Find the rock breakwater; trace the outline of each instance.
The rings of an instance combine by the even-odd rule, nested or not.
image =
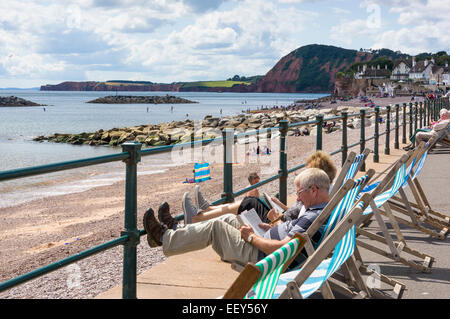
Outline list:
[[[14,96],[10,96],[6,97],[0,97],[0,107],[12,107],[10,106],[17,107],[38,106],[45,106],[18,97]]]
[[[168,95],[164,96],[130,96],[118,95],[116,96],[108,96],[95,99],[86,103],[112,104],[178,104],[199,103],[182,98]]]
[[[101,129],[95,132],[74,134],[66,134],[58,133],[48,136],[38,136],[32,140],[37,141],[48,141],[60,143],[68,143],[77,145],[84,144],[96,146],[102,145],[117,146],[127,141],[136,141],[148,146],[163,146],[189,142],[193,140],[210,139],[222,136],[222,129],[231,128],[237,132],[241,132],[278,126],[281,120],[286,120],[290,123],[304,122],[314,120],[318,114],[323,114],[326,118],[340,115],[344,110],[349,114],[359,113],[361,108],[341,106],[337,108],[303,110],[299,111],[276,111],[268,113],[244,114],[218,118],[208,115],[202,120],[193,121],[188,119],[183,121],[173,121],[169,123],[151,124],[105,130]],[[330,125],[325,125],[324,133],[331,133],[342,129],[342,121],[336,121]],[[350,129],[356,129],[361,127],[361,121],[359,117],[349,117],[347,125]],[[307,129],[307,134],[315,135],[317,129],[315,124],[301,126],[302,133]],[[365,125],[368,127],[374,124],[374,113],[366,115]],[[289,129],[288,135],[298,134],[298,130],[294,127]]]

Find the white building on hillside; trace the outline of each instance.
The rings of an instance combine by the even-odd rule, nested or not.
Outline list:
[[[420,81],[427,83],[429,83],[430,79],[430,76],[432,72],[432,68],[435,64],[433,59],[430,61],[426,60],[417,62],[416,63],[414,57],[412,67],[409,73],[409,79],[415,82]]]
[[[412,66],[410,62],[410,61],[402,59],[396,62],[393,69],[392,74],[390,78],[391,80],[396,81],[404,80],[404,81],[408,80],[410,71]]]

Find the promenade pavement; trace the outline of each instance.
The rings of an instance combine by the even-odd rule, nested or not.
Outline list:
[[[229,263],[222,262],[214,251],[209,247],[202,250],[171,257],[138,276],[137,281],[137,297],[141,299],[203,299],[216,298],[224,294],[226,290],[238,275],[236,271],[232,270]],[[400,226],[402,232],[408,245],[412,248],[434,257],[435,261],[432,266],[431,273],[422,273],[407,266],[361,248],[359,250],[365,263],[379,268],[382,274],[404,283],[406,287],[402,299],[431,299],[450,298],[450,239],[440,240],[429,236],[409,227]],[[448,163],[450,152],[445,151],[429,155],[419,178],[424,190],[433,209],[450,216],[450,194],[448,184],[450,180],[450,171]],[[405,153],[401,148],[403,143],[398,151],[391,146],[390,155],[381,154],[381,149],[379,163],[373,163],[372,153],[366,161],[366,169],[373,168],[378,173],[382,172]],[[120,285],[95,297],[102,299],[119,299],[122,295],[122,287]],[[289,195],[288,204],[295,203],[295,195]],[[374,222],[368,227],[373,230],[378,225]],[[410,198],[409,188],[406,192]],[[147,245],[144,239],[142,244]]]

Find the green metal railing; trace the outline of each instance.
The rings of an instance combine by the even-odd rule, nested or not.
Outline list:
[[[224,161],[223,180],[223,192],[220,199],[211,204],[216,205],[231,202],[237,197],[249,191],[279,179],[279,195],[282,202],[287,203],[287,181],[288,175],[306,166],[305,162],[288,170],[287,165],[286,140],[289,129],[307,125],[315,125],[317,130],[316,141],[316,150],[323,150],[323,122],[342,120],[342,144],[340,149],[330,152],[332,156],[342,152],[342,164],[346,159],[348,150],[359,145],[361,151],[365,148],[366,142],[374,140],[374,162],[379,162],[379,139],[382,135],[386,135],[385,154],[389,154],[390,135],[391,131],[395,131],[395,137],[394,148],[399,149],[400,114],[398,105],[395,105],[395,128],[390,128],[391,107],[387,106],[384,113],[386,117],[386,128],[384,132],[379,133],[379,120],[382,115],[382,109],[378,106],[372,111],[361,110],[360,113],[350,114],[343,112],[338,116],[326,118],[321,114],[317,116],[315,120],[290,124],[285,120],[279,121],[279,126],[251,131],[235,135],[233,129],[224,129],[222,137],[174,145],[164,146],[141,150],[141,143],[129,142],[122,144],[122,153],[90,158],[0,172],[0,182],[20,178],[118,161],[123,161],[126,165],[124,230],[118,238],[11,279],[0,284],[0,292],[4,291],[96,254],[120,245],[124,245],[122,297],[126,299],[136,299],[137,257],[137,247],[141,236],[146,235],[146,231],[137,229],[137,163],[141,162],[141,157],[173,151],[174,147],[193,147],[197,145],[206,145],[215,141],[223,142],[223,157]],[[237,191],[233,191],[232,174],[233,144],[239,137],[257,135],[278,131],[280,132],[280,160],[278,173],[258,183]],[[427,101],[422,105],[409,103],[409,138],[414,134],[412,127],[422,127],[426,121],[421,121],[428,116],[427,122],[438,119],[440,109],[449,107],[449,99],[439,99],[432,101]],[[348,145],[347,121],[353,117],[359,117],[361,121],[360,137],[359,142]],[[375,135],[366,139],[366,129],[365,120],[371,114],[375,114]],[[403,106],[403,120],[402,124],[403,132],[402,143],[406,142],[407,117],[406,102]],[[183,215],[174,217],[178,220],[183,219]],[[416,120],[420,113],[420,122]]]

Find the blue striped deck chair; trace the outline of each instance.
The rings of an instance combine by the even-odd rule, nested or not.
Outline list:
[[[355,205],[336,226],[333,230],[324,240],[311,257],[309,257],[301,269],[288,272],[281,275],[278,284],[272,297],[275,298],[299,298],[304,299],[309,297],[326,283],[326,282],[345,262],[350,262],[355,266],[353,256],[355,248],[355,224],[361,219],[364,208],[368,205],[371,199],[371,195],[365,194],[360,200],[361,205]],[[367,287],[361,277],[356,267],[352,269],[357,271],[354,274],[357,280],[361,295],[367,297],[371,297],[373,290]],[[328,258],[330,253],[332,253],[332,257]]]
[[[408,246],[398,224],[397,220],[393,214],[391,209],[387,202],[398,192],[407,181],[412,168],[414,165],[414,158],[411,164],[406,169],[406,163],[411,158],[410,154],[405,154],[392,168],[386,176],[380,183],[371,193],[373,198],[368,207],[364,210],[363,215],[367,217],[374,216],[383,235],[383,236],[378,235],[360,227],[357,228],[358,234],[388,246],[389,250],[387,251],[357,238],[358,247],[362,247],[383,256],[404,264],[422,272],[430,272],[432,262],[434,261],[434,257],[428,255],[412,249]],[[397,236],[398,244],[394,242],[381,215],[388,217],[389,221]],[[413,260],[407,259],[403,256],[405,252],[420,259],[424,262],[420,264]],[[386,190],[383,189],[390,184],[393,178],[392,185]]]
[[[194,170],[194,179],[195,183],[198,183],[212,179],[211,178],[210,171],[210,167],[209,163],[195,163]]]
[[[357,155],[353,152],[349,153],[347,157],[336,180],[330,193],[331,197],[348,179],[353,179],[357,173],[363,165],[367,157],[370,153],[370,149],[365,149],[361,154]]]
[[[419,147],[419,152],[417,157],[420,157],[416,167],[412,170],[411,169],[410,177],[403,186],[404,189],[408,186],[414,198],[414,202],[409,200],[405,192],[401,189],[399,190],[400,196],[393,196],[389,201],[390,208],[396,212],[410,217],[410,221],[399,217],[395,217],[398,222],[418,230],[433,237],[443,240],[445,239],[449,231],[450,225],[450,217],[436,211],[432,209],[418,180],[418,175],[422,169],[428,155],[427,145],[425,144]],[[423,223],[431,227],[425,227],[421,225]]]

